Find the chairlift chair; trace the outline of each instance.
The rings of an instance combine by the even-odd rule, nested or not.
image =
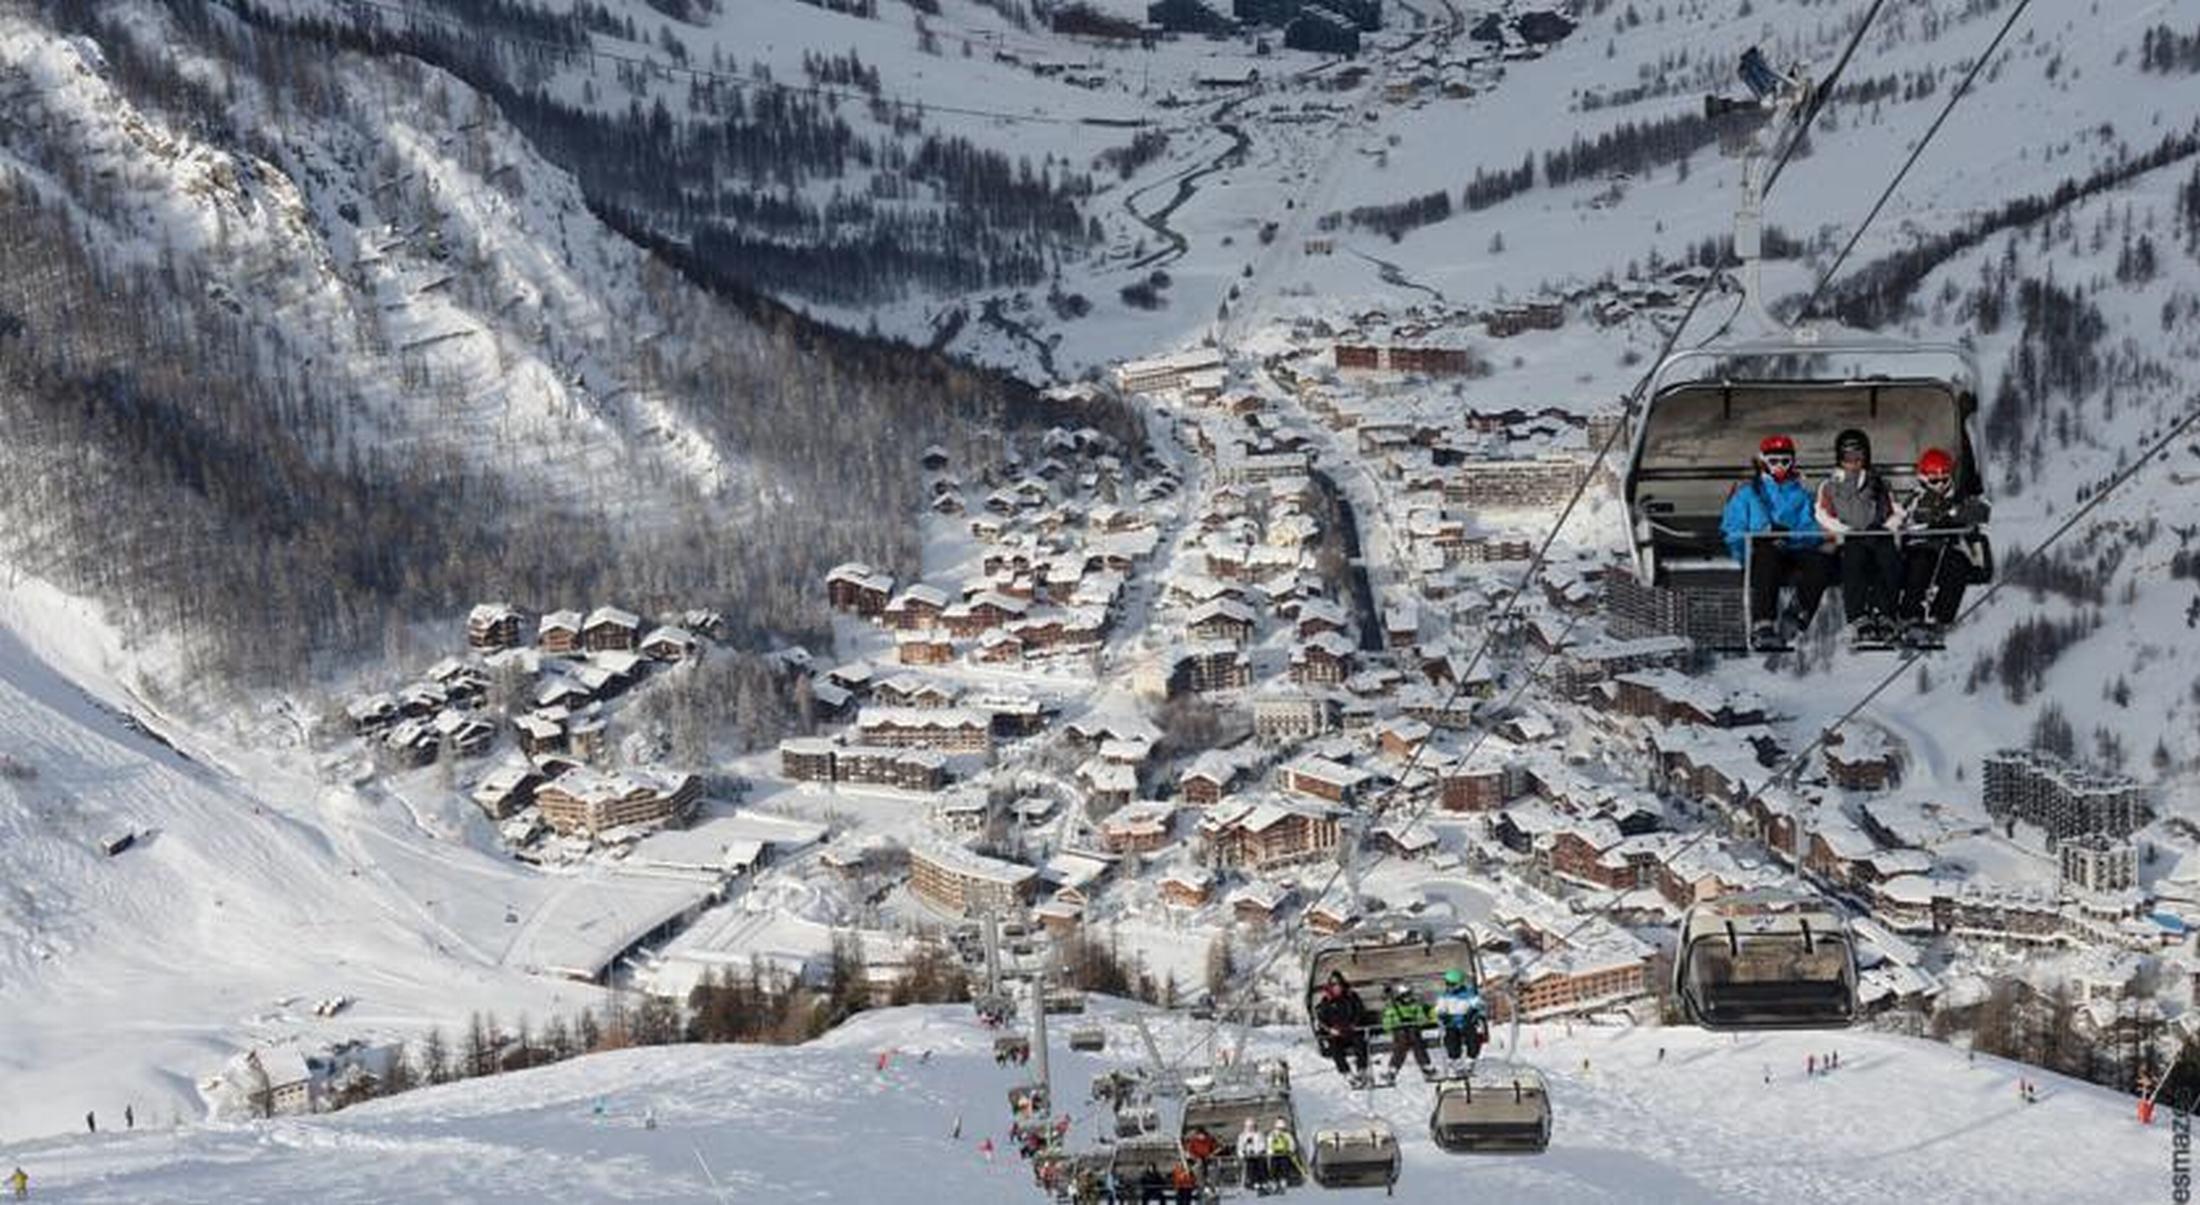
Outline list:
[[[1047,990],[1043,996],[1043,1006],[1048,1015],[1067,1014],[1082,1014],[1086,1007],[1086,998],[1084,992],[1073,989],[1056,988]]]
[[[1119,1185],[1137,1185],[1148,1168],[1157,1169],[1165,1178],[1184,1158],[1178,1140],[1174,1135],[1149,1133],[1141,1136],[1120,1139],[1115,1145],[1109,1165],[1111,1174]]]
[[[1686,614],[1706,616],[1683,633],[1715,648],[1746,648],[1748,635],[1740,619],[1744,571],[1726,546],[1720,522],[1730,490],[1748,479],[1761,438],[1785,434],[1797,443],[1797,472],[1812,486],[1835,469],[1834,439],[1845,428],[1864,430],[1872,440],[1873,465],[1899,497],[1917,488],[1915,460],[1928,447],[1945,449],[1955,460],[1958,497],[1983,496],[1975,362],[1969,349],[1954,345],[1913,344],[1849,334],[1836,341],[1814,336],[1777,338],[1684,350],[1661,363],[1635,430],[1621,489],[1632,535],[1636,584],[1679,594]]]
[[[1098,1026],[1079,1026],[1071,1031],[1068,1040],[1068,1045],[1073,1051],[1088,1052],[1099,1052],[1104,1050],[1107,1044],[1105,1030]]]
[[[1552,1114],[1547,1083],[1540,1072],[1531,1067],[1502,1065],[1494,1068],[1480,1067],[1468,1075],[1443,1082],[1438,1086],[1430,1117],[1430,1135],[1437,1148],[1453,1154],[1540,1154],[1548,1148],[1552,1126]]]
[[[1030,1051],[1030,1041],[1026,1036],[1019,1034],[1004,1034],[994,1037],[993,1050],[996,1060],[1009,1059],[1028,1058]]]
[[[1387,1195],[1393,1192],[1400,1173],[1401,1155],[1396,1135],[1387,1122],[1370,1117],[1317,1131],[1309,1164],[1309,1173],[1319,1186],[1332,1189],[1384,1187]]]
[[[1266,1136],[1280,1119],[1295,1138],[1299,1129],[1295,1107],[1287,1086],[1277,1086],[1272,1078],[1265,1078],[1265,1085],[1246,1090],[1222,1087],[1193,1092],[1186,1096],[1179,1129],[1179,1139],[1188,1139],[1196,1128],[1204,1127],[1221,1145],[1215,1162],[1219,1179],[1225,1183],[1242,1183],[1243,1167],[1235,1152],[1234,1140],[1248,1118],[1253,1121],[1255,1130]]]
[[[1160,1127],[1159,1109],[1149,1102],[1122,1104],[1115,1109],[1114,1127],[1117,1139],[1133,1138],[1156,1133]]]
[[[1458,969],[1477,989],[1483,985],[1475,933],[1469,928],[1441,930],[1423,919],[1398,922],[1371,921],[1318,942],[1309,958],[1304,1003],[1308,1024],[1324,1056],[1329,1053],[1314,1017],[1321,989],[1333,972],[1341,972],[1371,1011],[1379,1010],[1390,987],[1410,985],[1423,1000],[1433,1001],[1445,990],[1444,973]],[[1369,1028],[1370,1055],[1387,1051],[1390,1041],[1377,1025]]]
[[[1694,905],[1683,918],[1673,970],[1672,992],[1686,1016],[1699,1027],[1717,1031],[1846,1028],[1858,1016],[1858,971],[1852,937],[1844,920],[1826,903],[1769,889],[1722,897]]]

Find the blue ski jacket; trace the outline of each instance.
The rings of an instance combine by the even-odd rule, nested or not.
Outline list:
[[[1796,476],[1782,483],[1759,471],[1750,481],[1735,486],[1729,493],[1722,515],[1721,528],[1728,550],[1738,562],[1744,561],[1746,536],[1777,529],[1791,533],[1783,544],[1792,549],[1816,549],[1822,540],[1814,510],[1814,493]]]

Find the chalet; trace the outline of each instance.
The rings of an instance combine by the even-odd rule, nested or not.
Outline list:
[[[1187,631],[1192,637],[1205,641],[1225,641],[1241,647],[1252,639],[1256,627],[1255,616],[1250,607],[1232,600],[1222,599],[1202,605],[1187,616]]]
[[[873,618],[881,614],[892,595],[894,582],[892,575],[879,572],[860,562],[849,562],[837,566],[828,573],[826,580],[828,603],[833,610]]]
[[[1359,919],[1357,913],[1347,904],[1325,897],[1323,901],[1307,909],[1304,916],[1305,927],[1314,934],[1324,936],[1340,933],[1353,926]]]
[[[991,748],[991,723],[988,717],[963,708],[913,708],[867,707],[859,712],[855,727],[863,742],[893,748],[925,748],[948,752],[989,752]]]
[[[1211,807],[1198,828],[1216,862],[1224,866],[1242,866],[1263,869],[1319,860],[1333,855],[1339,843],[1341,827],[1335,811],[1311,801],[1270,801],[1232,802]]]
[[[1764,724],[1767,712],[1763,701],[1747,690],[1720,691],[1701,680],[1667,669],[1650,669],[1622,674],[1615,679],[1615,709],[1619,714],[1652,719],[1665,724],[1686,723],[1725,728]]]
[[[954,657],[954,644],[948,637],[929,631],[914,630],[896,632],[896,659],[902,665],[938,665],[951,663]]]
[[[1227,900],[1235,921],[1255,927],[1265,927],[1279,918],[1294,894],[1290,887],[1267,882],[1254,882],[1246,885],[1231,893]]]
[[[1407,824],[1390,822],[1377,825],[1371,831],[1372,843],[1382,857],[1396,857],[1403,860],[1415,860],[1439,849],[1438,837],[1428,826],[1419,823]]]
[[[975,637],[989,629],[998,628],[1025,617],[1030,607],[1028,600],[986,589],[967,601],[951,604],[942,610],[939,621],[953,636],[965,638]]]
[[[565,734],[562,721],[548,718],[539,713],[517,716],[513,722],[520,748],[529,757],[562,751],[565,747]]]
[[[1318,598],[1307,601],[1300,607],[1297,618],[1297,633],[1301,639],[1311,640],[1326,632],[1344,636],[1350,628],[1350,615],[1343,606],[1333,601]]]
[[[981,855],[957,845],[920,845],[910,850],[910,891],[919,899],[952,915],[1019,910],[1033,898],[1039,873],[1030,866]]]
[[[1099,832],[1103,847],[1111,854],[1139,853],[1144,854],[1155,852],[1169,844],[1175,807],[1164,801],[1141,801],[1122,806],[1100,823]]]
[[[1101,759],[1135,767],[1142,765],[1151,755],[1156,741],[1143,736],[1121,737],[1110,737],[1101,742],[1098,753]]]
[[[399,690],[397,697],[399,715],[409,717],[427,717],[443,709],[450,702],[448,690],[438,682],[424,681],[409,684]]]
[[[1294,646],[1290,656],[1289,678],[1302,685],[1338,685],[1350,676],[1354,647],[1351,641],[1334,632],[1327,632]]]
[[[833,781],[854,785],[886,786],[908,791],[933,792],[942,789],[948,781],[945,755],[932,750],[887,748],[863,745],[842,745],[833,750]]]
[[[576,610],[558,610],[543,615],[538,622],[537,645],[541,652],[560,655],[578,652],[581,648],[582,628],[582,615]]]
[[[950,456],[946,448],[938,444],[927,445],[920,455],[920,467],[926,472],[937,472],[946,470],[950,462]]]
[[[1854,791],[1881,791],[1895,785],[1900,779],[1902,751],[1882,730],[1865,726],[1827,733],[1822,746],[1822,754],[1829,778],[1837,786]]]
[[[1089,804],[1099,808],[1120,807],[1127,804],[1138,791],[1138,780],[1136,767],[1095,757],[1082,763],[1077,772],[1077,779],[1086,791]]]
[[[493,820],[504,820],[533,802],[535,789],[544,781],[543,775],[528,765],[506,765],[493,770],[485,776],[470,794],[470,798]]]
[[[319,1104],[317,1080],[302,1054],[295,1047],[283,1046],[252,1050],[246,1054],[244,1080],[249,1094],[257,1098],[256,1106],[275,1116],[306,1114],[317,1111]]]
[[[641,620],[632,613],[616,607],[600,606],[589,614],[582,628],[582,643],[589,651],[610,650],[632,650],[637,645],[641,629]]]
[[[996,739],[1013,739],[1037,734],[1045,728],[1051,713],[1047,705],[1032,697],[1016,694],[997,693],[974,696],[963,701],[966,706],[989,716],[992,733]]]
[[[1400,758],[1411,758],[1429,738],[1433,731],[1430,725],[1418,719],[1400,718],[1378,725],[1375,735],[1378,747],[1383,753]]]
[[[830,740],[819,738],[789,738],[781,741],[779,746],[781,775],[790,780],[829,783],[835,781],[835,746]]]
[[[1444,810],[1456,812],[1481,812],[1497,810],[1510,799],[1506,786],[1507,775],[1503,766],[1488,759],[1477,758],[1469,762],[1451,765],[1439,774],[1439,801]]]
[[[1651,981],[1647,956],[1630,949],[1562,951],[1536,964],[1519,984],[1519,1005],[1523,1018],[1538,1019],[1608,1009],[1649,994]]]
[[[631,768],[616,774],[605,774],[579,766],[536,788],[535,801],[544,819],[560,836],[581,832],[597,834],[626,825],[685,820],[701,796],[701,780],[694,775],[649,768]]]
[[[1172,871],[1162,877],[1157,885],[1158,895],[1164,904],[1176,907],[1197,908],[1205,905],[1212,897],[1214,882],[1213,875],[1204,869],[1192,867]]]
[[[936,587],[919,583],[908,587],[888,601],[881,613],[882,620],[887,626],[900,630],[929,628],[938,623],[949,601],[945,592]]]
[[[1250,660],[1235,645],[1216,641],[1199,641],[1185,645],[1170,675],[1170,693],[1174,695],[1182,690],[1201,692],[1243,688],[1251,684]]]
[[[935,495],[929,504],[930,509],[937,514],[950,517],[958,517],[967,513],[967,504],[959,491],[948,490]]]
[[[993,630],[981,634],[977,639],[971,653],[973,660],[987,664],[1019,664],[1025,659],[1025,650],[1022,640],[1016,635],[1008,631]]]
[[[1065,888],[1055,891],[1052,896],[1031,908],[1031,914],[1048,934],[1060,938],[1074,932],[1082,923],[1088,902],[1084,893],[1074,888]]]
[[[440,747],[448,749],[461,756],[474,756],[484,752],[493,744],[496,730],[489,722],[467,712],[454,709],[447,709],[436,714],[430,721],[430,727],[435,734]]]
[[[856,694],[867,694],[877,679],[878,669],[867,662],[857,661],[838,666],[826,673],[826,680]]]
[[[1202,753],[1178,778],[1178,795],[1188,803],[1203,806],[1219,802],[1229,791],[1242,772],[1239,765],[1218,751],[1210,750]]]
[[[369,733],[394,723],[401,715],[397,700],[387,694],[373,694],[355,699],[346,705],[345,711],[356,732]]]
[[[640,640],[639,649],[645,655],[659,662],[680,662],[694,657],[701,649],[697,637],[682,627],[660,626],[652,630]]]
[[[565,729],[566,752],[585,760],[595,760],[603,754],[608,741],[608,726],[606,718],[598,711],[574,716],[567,723]]]
[[[933,824],[942,831],[954,834],[973,835],[984,833],[993,814],[993,806],[983,793],[955,793],[941,798],[932,806],[931,815]]]
[[[488,603],[475,606],[469,613],[467,624],[467,640],[470,647],[479,650],[490,651],[516,647],[520,644],[522,617],[516,609],[505,603]]]
[[[1412,602],[1403,602],[1384,608],[1384,630],[1386,643],[1393,648],[1410,647],[1419,641],[1419,610]]]
[[[427,721],[417,716],[401,720],[383,732],[380,738],[382,754],[399,764],[413,766],[424,766],[434,761],[441,747],[439,738]]]
[[[679,625],[700,639],[717,642],[725,641],[729,630],[724,616],[715,610],[696,608],[683,612]]]

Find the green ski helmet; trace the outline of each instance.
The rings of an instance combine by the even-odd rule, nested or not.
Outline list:
[[[1451,969],[1444,973],[1443,980],[1446,985],[1453,987],[1461,986],[1465,980],[1463,972],[1457,969]]]

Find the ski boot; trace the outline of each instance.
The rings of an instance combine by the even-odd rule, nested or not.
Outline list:
[[[1760,621],[1753,626],[1750,637],[1750,646],[1753,652],[1774,652],[1783,651],[1789,647],[1787,641],[1783,638],[1779,625],[1770,621]]]
[[[1902,633],[1902,641],[1905,646],[1912,649],[1933,650],[1945,648],[1944,638],[1939,626],[1930,621],[1913,621],[1906,625]]]

